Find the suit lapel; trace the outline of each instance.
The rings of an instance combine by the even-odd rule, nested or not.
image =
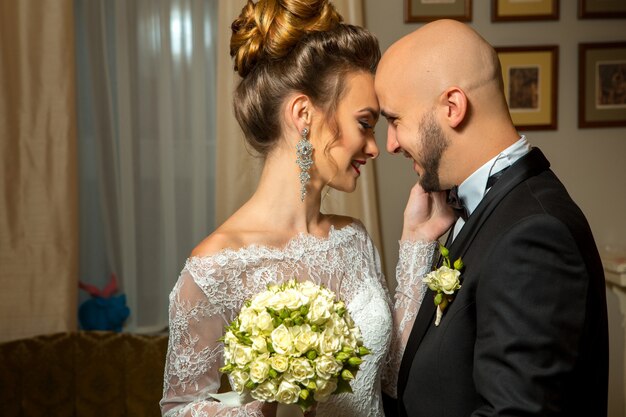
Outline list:
[[[502,176],[490,190],[469,218],[455,240],[450,244],[452,230],[450,231],[446,245],[450,250],[451,259],[456,259],[464,255],[482,225],[504,197],[516,186],[525,180],[549,168],[549,163],[541,151],[537,148],[533,148],[529,153],[514,163]],[[434,321],[435,307],[433,302],[434,292],[429,289],[420,308],[406,346],[398,376],[398,399],[401,404],[413,360],[419,346],[427,330]]]
[[[518,185],[529,178],[549,169],[550,165],[548,161],[543,154],[538,148],[533,148],[528,154],[518,160],[506,171],[485,196],[469,218],[449,248],[452,260],[464,256],[471,243],[482,226],[502,199],[512,190]]]

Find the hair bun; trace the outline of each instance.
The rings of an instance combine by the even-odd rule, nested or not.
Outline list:
[[[230,54],[234,59],[234,69],[244,78],[260,60],[267,59],[274,60],[282,58],[288,54],[301,38],[312,32],[329,30],[335,27],[343,20],[329,0],[260,0],[256,3],[252,0],[248,0],[239,16],[231,25],[232,33],[230,45]]]

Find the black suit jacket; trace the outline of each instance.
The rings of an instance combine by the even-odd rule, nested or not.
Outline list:
[[[539,149],[535,148],[506,171],[477,207],[449,248],[452,260],[462,256],[465,266],[461,277],[463,285],[445,312],[439,326],[434,326],[433,292],[427,293],[413,327],[403,359],[398,382],[398,401],[386,400],[386,415],[438,417],[497,416],[607,416],[608,332],[603,269],[588,222],[549,167],[549,163]]]

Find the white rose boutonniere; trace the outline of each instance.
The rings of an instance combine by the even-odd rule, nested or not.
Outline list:
[[[427,284],[430,289],[435,292],[434,303],[437,307],[435,326],[439,325],[445,309],[453,300],[456,291],[461,288],[460,279],[461,271],[464,265],[460,257],[452,264],[449,258],[449,250],[441,244],[439,248],[443,259],[443,265],[437,269],[429,273],[423,278],[423,282]]]

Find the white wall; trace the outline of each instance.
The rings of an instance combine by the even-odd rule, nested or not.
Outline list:
[[[561,0],[560,21],[491,23],[491,1],[473,0],[473,20],[470,24],[494,46],[559,45],[558,108],[558,131],[530,131],[525,133],[532,144],[541,148],[551,162],[553,171],[559,176],[588,219],[599,247],[606,245],[626,245],[626,128],[577,129],[578,79],[578,43],[589,42],[626,41],[626,19],[582,20],[577,19],[577,0]],[[416,179],[409,161],[398,156],[394,157],[382,152],[376,166],[379,197],[384,259],[386,276],[392,276],[397,259],[397,240],[400,235],[403,209],[410,188]],[[403,0],[365,0],[365,24],[379,39],[383,51],[396,40],[419,27],[419,24],[403,24]],[[609,303],[611,334],[610,416],[624,416],[622,375],[624,367],[621,352],[623,345],[620,328],[621,318],[614,296],[610,296]],[[382,120],[376,130],[379,147],[385,148],[386,123]]]

